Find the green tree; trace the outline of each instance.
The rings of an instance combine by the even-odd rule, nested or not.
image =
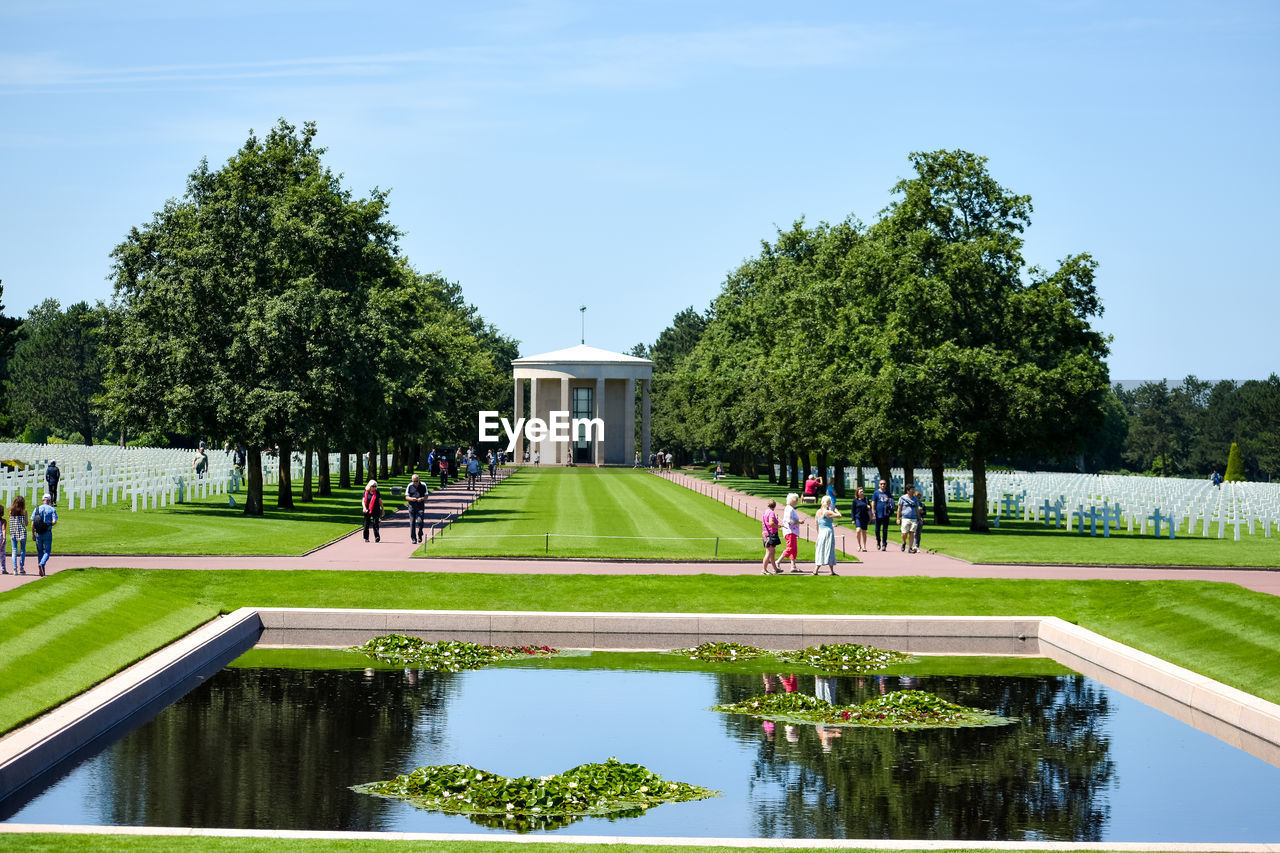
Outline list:
[[[1244,468],[1244,463],[1239,446],[1236,442],[1231,442],[1230,449],[1224,479],[1229,482],[1242,482],[1246,480]]]
[[[896,411],[918,423],[924,449],[956,452],[967,458],[973,470],[975,489],[971,529],[987,531],[985,463],[992,454],[1052,448],[1078,450],[1102,421],[1101,405],[1109,382],[1105,362],[1109,342],[1089,324],[1102,310],[1094,282],[1097,263],[1087,254],[1069,256],[1052,272],[1036,268],[1024,270],[1021,233],[1030,222],[1031,199],[1004,189],[987,171],[985,158],[967,152],[943,150],[910,155],[916,176],[894,186],[895,200],[873,231],[873,240],[888,245],[880,250],[882,271],[861,291],[880,298],[868,305],[880,315],[879,330],[867,344],[876,381],[862,410]],[[894,392],[905,388],[916,397],[904,407]]]
[[[229,439],[245,444],[249,457],[246,514],[263,513],[261,463],[263,449],[278,442],[285,459],[295,440],[309,441],[319,434],[341,435],[362,415],[379,410],[382,389],[370,371],[380,345],[373,324],[363,322],[373,287],[394,272],[397,230],[386,221],[386,194],[375,189],[368,199],[354,199],[322,161],[313,123],[299,131],[281,119],[262,140],[254,134],[223,167],[214,171],[203,161],[189,177],[183,199],[169,201],[150,223],[133,229],[113,253],[116,302],[120,312],[107,372],[106,402],[116,419],[133,425]],[[282,483],[280,504],[287,505],[287,483]]]
[[[78,432],[90,446],[101,425],[95,410],[96,397],[103,391],[103,360],[102,345],[109,310],[100,302],[93,306],[85,302],[76,303],[63,310],[57,299],[47,299],[31,311],[21,327],[21,339],[15,347],[10,364],[10,405],[14,420],[21,425],[48,428],[65,436]]]

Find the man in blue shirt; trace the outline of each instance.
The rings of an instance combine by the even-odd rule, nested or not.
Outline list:
[[[887,482],[882,479],[872,496],[871,507],[875,522],[875,531],[878,550],[887,550],[889,520],[894,513],[895,501],[888,489]]]
[[[907,551],[910,543],[910,553],[916,553],[916,548],[914,544],[914,537],[919,524],[919,513],[920,503],[913,493],[913,484],[908,484],[898,502],[898,521],[901,525],[902,539],[901,550]]]
[[[470,455],[466,460],[468,489],[473,491],[480,471],[480,465],[479,461],[474,455]]]
[[[411,482],[406,488],[405,494],[408,505],[410,520],[411,542],[417,544],[424,538],[425,512],[428,490],[425,484],[421,482],[419,474],[412,474]]]
[[[52,506],[50,494],[44,493],[42,504],[34,509],[31,516],[32,526],[35,536],[37,549],[39,573],[41,577],[46,576],[46,564],[51,554],[52,538],[52,529],[58,520],[56,509]]]

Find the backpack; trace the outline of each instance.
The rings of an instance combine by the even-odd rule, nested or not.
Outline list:
[[[33,512],[32,519],[32,530],[38,534],[43,534],[49,532],[50,526],[46,519],[45,513]]]

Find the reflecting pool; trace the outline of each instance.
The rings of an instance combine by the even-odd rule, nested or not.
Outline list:
[[[0,810],[10,822],[480,833],[495,830],[463,817],[424,812],[402,803],[353,793],[348,786],[395,776],[419,765],[465,763],[508,776],[548,774],[613,756],[643,765],[667,778],[715,788],[722,798],[662,805],[634,818],[587,818],[549,833],[753,837],[1125,841],[1273,841],[1280,838],[1280,770],[1081,675],[823,677],[810,675],[631,671],[518,667],[449,674],[401,670],[226,669],[148,722],[82,763],[34,799]],[[708,706],[789,688],[811,693],[833,690],[836,703],[860,703],[882,692],[915,688],[1018,720],[1012,726],[917,732],[787,725],[707,711]]]

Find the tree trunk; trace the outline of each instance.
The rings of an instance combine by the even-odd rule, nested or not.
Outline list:
[[[904,455],[903,459],[904,481],[904,490],[909,485],[914,485],[916,461],[913,456]]]
[[[390,474],[387,456],[387,439],[381,437],[377,442],[377,446],[376,450],[378,457],[377,469],[379,473],[376,478],[380,480],[388,480]]]
[[[793,451],[789,454],[788,462],[790,467],[789,486],[792,490],[798,490],[800,487],[799,469],[801,464],[801,456],[799,452]]]
[[[329,449],[327,438],[322,438],[317,449],[319,457],[319,472],[318,495],[327,497],[332,495],[332,488],[331,467]]]
[[[313,478],[312,471],[314,459],[314,450],[309,444],[306,448],[304,456],[304,468],[303,487],[301,499],[302,502],[314,502]]]
[[[291,479],[292,447],[291,441],[286,439],[279,442],[279,477],[277,503],[277,507],[283,509],[294,507]]]
[[[421,452],[422,444],[415,442],[412,447],[412,452],[408,474],[415,473],[420,466]]]
[[[771,484],[775,484],[779,481],[774,469],[775,461],[775,457],[772,450],[770,450],[766,458],[766,462],[768,475],[768,482]]]
[[[949,525],[949,514],[946,496],[946,484],[942,457],[936,454],[931,461],[934,500],[933,505],[933,518],[931,523],[937,525]]]
[[[828,476],[828,454],[826,450],[818,452],[818,458],[817,462],[822,480],[825,486],[827,484]],[[822,490],[825,494],[825,489]]]
[[[755,452],[748,451],[746,457],[746,476],[756,481],[759,477],[757,467],[757,456]]]
[[[865,485],[865,476],[864,467],[860,462],[857,467],[856,472],[855,493],[858,486],[864,486],[864,494],[866,494]]]
[[[398,476],[402,473],[404,461],[402,440],[398,437],[393,440],[392,447],[392,458],[390,472],[392,476]]]
[[[973,478],[973,500],[970,530],[974,532],[989,532],[987,513],[987,492],[985,459],[975,454],[971,463]]]
[[[263,516],[263,478],[261,460],[261,449],[256,446],[250,446],[247,451],[247,489],[245,503],[244,514],[248,516]]]
[[[353,453],[355,460],[355,472],[354,476],[356,486],[362,489],[365,483],[363,457],[363,452],[357,448]],[[352,483],[348,483],[349,488]]]
[[[873,460],[878,471],[878,478],[885,481],[887,484],[891,484],[891,469],[890,460],[887,455],[882,454],[876,456]]]
[[[838,499],[842,499],[846,496],[845,475],[845,460],[842,458],[838,458],[835,463],[833,476],[835,488],[835,493]]]

